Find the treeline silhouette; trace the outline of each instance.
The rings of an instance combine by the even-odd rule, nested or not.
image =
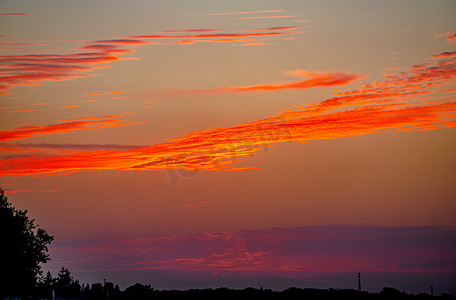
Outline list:
[[[315,299],[409,299],[413,298],[424,299],[437,297],[423,293],[417,295],[404,293],[394,288],[387,287],[378,293],[362,292],[351,289],[303,289],[292,287],[282,291],[274,291],[270,289],[256,289],[251,287],[240,290],[226,288],[206,289],[192,289],[184,291],[176,290],[158,290],[148,285],[137,283],[122,291],[118,286],[111,282],[96,283],[82,285],[72,277],[69,270],[63,267],[55,278],[49,272],[42,277],[41,265],[49,260],[48,245],[53,241],[53,237],[27,217],[27,210],[17,210],[9,201],[0,187],[0,250],[0,300],[9,299],[95,300],[169,299],[198,297],[198,299],[232,299],[236,297],[242,297],[268,299],[300,299],[304,298]],[[437,298],[450,299],[456,299],[452,294],[442,294]]]
[[[401,291],[395,288],[387,287],[383,288],[380,292],[374,292],[360,291],[352,289],[323,289],[301,288],[291,287],[282,291],[276,291],[269,289],[259,289],[250,287],[243,289],[231,289],[227,288],[205,289],[173,290],[159,290],[152,287],[148,284],[137,283],[123,290],[120,289],[118,285],[111,282],[96,283],[81,285],[78,280],[73,279],[68,269],[63,268],[54,279],[49,272],[46,275],[37,286],[36,292],[32,299],[103,300],[158,299],[177,299],[198,297],[195,299],[236,299],[237,297],[251,299],[432,299],[455,299],[454,295],[445,293],[438,296],[434,296],[426,293],[410,294]]]

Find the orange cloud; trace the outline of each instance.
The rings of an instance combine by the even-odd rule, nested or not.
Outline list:
[[[299,142],[323,139],[330,139],[382,132],[429,130],[456,126],[456,104],[453,87],[456,76],[456,58],[452,58],[409,67],[407,71],[387,76],[383,81],[362,85],[357,90],[337,94],[333,97],[324,101],[282,112],[267,118],[236,126],[199,131],[162,143],[134,149],[85,151],[68,155],[25,157],[4,159],[0,168],[0,176],[14,176],[49,174],[87,170],[159,170],[195,172],[200,169],[207,170],[240,170],[233,166],[237,159],[242,159],[274,144],[288,141]],[[297,76],[307,76],[311,78],[301,82],[279,83],[246,87],[236,87],[229,91],[274,90],[288,88],[302,88],[322,85],[327,86],[351,82],[359,76],[339,72],[327,73],[309,73],[300,69],[286,74]],[[107,126],[124,126],[111,120],[102,120],[20,128],[0,133],[0,140],[11,140],[29,137],[34,135],[81,129],[88,127],[99,128]],[[435,94],[442,98],[434,97],[430,99],[426,96]],[[432,90],[437,85],[442,88]]]
[[[57,189],[47,190],[42,190],[24,189],[6,189],[5,192],[9,193],[7,194],[16,193],[26,193],[31,192],[35,193],[40,192],[55,192],[59,191]]]
[[[99,117],[91,117],[81,118],[69,119],[61,120],[61,122],[69,122],[80,121],[93,120],[106,119],[111,119],[120,118],[120,116],[101,116]]]
[[[442,58],[456,56],[456,51],[453,51],[449,52],[441,52],[440,54],[432,55],[431,58]]]
[[[30,109],[26,110],[17,110],[7,111],[10,112],[15,112],[13,113],[20,112],[32,112],[36,110],[33,109]]]
[[[64,106],[60,106],[59,108],[63,109],[68,108],[74,108],[81,107],[81,105],[68,105]]]
[[[115,127],[128,125],[137,123],[133,122],[127,123],[117,123],[121,120],[115,119],[107,119],[109,120],[87,121],[74,121],[57,124],[42,126],[32,126],[15,128],[0,132],[0,142],[8,142],[13,140],[29,138],[34,136],[52,134],[58,133],[62,133],[70,131],[86,129],[96,129],[108,127]],[[107,116],[105,117],[101,117],[96,119],[107,118],[112,118]]]
[[[273,27],[262,29],[250,29],[247,31],[270,31],[279,30],[277,31],[284,30],[292,30],[304,28],[307,28],[307,26],[282,26],[280,27]]]
[[[123,92],[122,91],[118,91],[116,92],[100,93],[95,93],[83,95],[83,97],[93,97],[105,95],[114,95],[123,94]]]
[[[221,203],[221,201],[217,200],[213,200],[215,201],[205,201],[193,203],[182,204],[169,206],[169,208],[180,208],[178,207],[186,208],[201,207],[205,207],[212,206],[216,204]]]
[[[245,14],[249,14],[266,13],[279,12],[283,12],[283,10],[262,10],[258,11],[251,11],[245,12],[247,11],[239,12],[228,12],[216,13],[206,14],[209,15],[230,15]]]
[[[250,43],[245,43],[238,46],[254,46],[263,45],[267,45],[266,43],[262,42],[248,42]]]
[[[293,18],[298,16],[292,15],[282,15],[280,16],[264,16],[248,17],[242,17],[237,19],[264,19],[281,18]]]
[[[129,53],[134,52],[133,50],[123,49],[118,49],[120,48],[116,45],[115,45],[95,44],[94,45],[90,45],[84,46],[79,48],[79,50],[90,50],[97,51],[104,54],[121,53]]]
[[[179,40],[181,41],[169,42],[159,43],[155,43],[153,44],[168,45],[181,45],[192,44],[197,42],[199,41],[191,40]]]
[[[148,42],[135,39],[115,39],[111,40],[102,40],[96,41],[90,44],[98,43],[96,44],[106,44],[104,43],[113,44],[125,45],[138,44],[148,44]]]
[[[94,65],[106,63],[120,59],[120,57],[101,53],[79,53],[77,54],[56,54],[0,56],[0,60],[6,72],[0,76],[0,90],[10,90],[13,86],[24,85],[35,85],[39,82],[68,80],[84,76],[94,76],[87,74],[81,74],[80,71],[94,71]]]
[[[131,48],[136,46],[149,45],[183,45],[195,43],[201,41],[216,42],[226,42],[247,41],[246,38],[287,35],[297,33],[283,30],[295,29],[299,27],[274,27],[266,32],[244,33],[215,32],[217,30],[205,29],[181,30],[170,30],[158,31],[164,33],[194,33],[189,35],[147,35],[108,40],[100,40],[88,43],[77,49],[79,52],[68,54],[64,53],[46,54],[10,55],[0,56],[0,62],[2,66],[2,72],[0,76],[0,95],[6,95],[8,90],[15,86],[36,85],[51,81],[62,81],[75,79],[81,77],[94,76],[98,74],[86,74],[101,68],[105,68],[107,64],[118,60],[133,59],[135,58],[122,56],[134,52]],[[154,42],[144,41],[139,38],[150,39],[177,39],[177,41],[167,42]],[[43,44],[19,43],[3,43],[3,45],[45,45]],[[53,49],[24,49],[24,51],[39,52],[48,51]]]
[[[180,169],[193,170],[197,169],[214,170],[236,170],[230,165],[238,159],[251,155],[257,151],[271,144],[288,141],[301,142],[313,140],[339,138],[384,131],[427,129],[442,128],[452,126],[444,120],[452,121],[456,113],[456,103],[452,102],[439,103],[419,106],[381,105],[373,105],[322,114],[310,109],[287,111],[273,117],[234,127],[195,132],[184,137],[159,144],[126,151],[89,151],[66,156],[42,157],[38,159],[32,158],[25,158],[5,160],[0,168],[0,174],[6,176],[15,176],[75,171],[84,169],[101,170],[156,170],[163,169],[167,170]]]
[[[255,37],[274,36],[290,34],[294,34],[296,32],[267,32],[263,33],[218,33],[208,34],[186,35],[175,35],[177,36],[169,35],[146,35],[130,37],[132,38],[155,39],[186,39],[209,38],[234,38],[251,37]]]
[[[9,194],[13,193],[17,193],[30,192],[33,190],[29,189],[6,189],[5,191]]]
[[[44,149],[67,150],[86,151],[95,150],[120,150],[122,151],[144,147],[145,146],[133,145],[129,145],[107,144],[60,144],[38,143],[19,143],[17,144],[9,144],[5,146],[9,147],[13,147],[16,149]]]
[[[208,32],[216,32],[220,30],[208,29],[191,29],[189,30],[167,30],[157,31],[155,32],[164,33],[191,33]]]
[[[451,43],[456,42],[456,30],[451,31],[440,34],[436,34],[435,37],[439,38],[446,37],[446,39],[447,43]]]
[[[15,42],[13,43],[0,43],[0,45],[11,46],[44,46],[48,44],[38,43],[21,43]]]
[[[0,13],[0,16],[31,16],[31,14],[23,13]]]
[[[4,51],[18,52],[35,53],[51,51],[58,50],[58,48],[1,48],[0,51],[6,52]]]
[[[230,87],[230,86],[211,89],[205,89],[186,91],[189,92],[203,93],[210,92],[239,92],[262,91],[270,91],[292,89],[305,89],[318,86],[330,86],[345,85],[354,81],[355,80],[363,77],[362,75],[339,72],[324,73],[320,72],[313,73],[302,70],[294,70],[286,73],[287,75],[305,77],[311,78],[306,80],[281,83],[270,83],[250,86],[236,87]],[[257,43],[247,43],[251,45],[257,45]],[[247,46],[249,45],[245,44],[243,45]]]
[[[252,41],[252,39],[240,38],[225,38],[221,39],[216,39],[210,40],[206,40],[206,42],[233,42],[248,41]]]
[[[92,74],[86,74],[86,72],[92,72],[101,67],[100,65],[127,58],[119,56],[132,50],[118,48],[121,46],[141,44],[146,42],[123,40],[112,40],[112,44],[104,45],[89,45],[78,49],[81,50],[91,50],[88,52],[65,54],[42,54],[14,55],[0,56],[0,62],[2,65],[3,71],[0,77],[0,91],[7,91],[15,86],[30,85],[36,85],[42,82],[51,81],[60,81],[73,79],[86,76],[95,76]],[[44,49],[39,49],[38,53]]]
[[[5,107],[0,107],[0,109],[12,109],[23,108],[23,106],[9,106]]]

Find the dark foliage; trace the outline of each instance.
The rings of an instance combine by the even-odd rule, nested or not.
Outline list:
[[[417,295],[405,293],[393,288],[386,287],[380,293],[361,292],[351,289],[303,289],[291,287],[283,291],[275,291],[268,289],[247,288],[240,290],[226,288],[208,289],[192,289],[184,291],[180,290],[157,290],[148,285],[137,283],[127,288],[123,291],[113,289],[113,284],[108,282],[103,285],[99,283],[92,286],[91,292],[87,290],[81,294],[80,299],[108,299],[124,299],[137,299],[141,300],[150,299],[194,299],[233,299],[335,299],[437,299],[455,299],[454,295],[446,294],[439,296],[433,296],[422,293]],[[93,292],[94,287],[97,291],[96,296]]]
[[[379,293],[360,292],[352,289],[303,289],[292,287],[280,292],[267,289],[246,288],[242,290],[236,290],[227,288],[207,289],[191,289],[186,291],[174,290],[157,290],[149,285],[137,283],[121,291],[118,285],[109,282],[97,283],[82,285],[72,277],[69,270],[63,267],[54,279],[49,271],[45,276],[41,276],[40,263],[48,262],[47,246],[54,238],[34,224],[34,220],[29,220],[26,215],[27,211],[16,210],[7,200],[0,188],[0,240],[2,245],[0,249],[0,299],[19,296],[23,299],[52,299],[53,293],[56,299],[91,300],[117,300],[176,299],[184,298],[211,299],[304,299],[435,299],[456,299],[452,294],[443,294],[438,297],[423,293],[416,295],[404,293],[394,288],[388,287],[383,288]]]
[[[53,237],[47,234],[45,230],[34,224],[34,220],[30,220],[27,215],[27,211],[17,210],[9,203],[7,197],[4,196],[4,192],[0,187],[0,239],[1,243],[0,252],[0,264],[1,268],[0,277],[0,297],[30,295],[34,292],[37,282],[41,274],[40,263],[46,263],[49,259],[47,245],[51,243]]]
[[[303,289],[292,287],[282,291],[274,291],[270,289],[265,289],[247,288],[240,290],[226,288],[208,289],[172,290],[157,290],[148,285],[137,283],[121,291],[118,286],[110,282],[104,282],[103,284],[97,283],[90,285],[82,286],[80,293],[75,299],[86,300],[123,300],[136,299],[140,300],[153,299],[222,299],[295,299],[371,299],[375,300],[380,299],[456,299],[452,294],[443,294],[440,296],[433,296],[423,293],[417,295],[404,293],[394,288],[386,287],[381,291],[377,293],[361,292],[351,289],[313,289],[307,288]],[[62,295],[56,295],[56,297],[62,297]]]

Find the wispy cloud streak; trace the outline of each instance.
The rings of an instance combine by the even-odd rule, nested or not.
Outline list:
[[[273,16],[265,16],[247,17],[241,17],[237,19],[267,19],[284,18],[294,18],[298,16],[294,15],[275,15]]]
[[[230,15],[247,14],[251,14],[266,13],[283,12],[285,11],[283,10],[261,10],[257,11],[251,11],[233,12],[226,12],[216,13],[206,14],[209,15]]]
[[[435,35],[435,37],[440,38],[445,37],[447,42],[448,43],[452,43],[456,42],[456,30],[452,30],[454,31],[451,31],[440,34]]]
[[[19,55],[0,56],[0,91],[6,91],[15,86],[28,85],[36,85],[42,82],[51,81],[63,81],[81,77],[94,76],[94,74],[87,74],[87,72],[92,72],[97,69],[99,64],[104,64],[122,59],[120,56],[110,54],[105,48],[96,52],[91,52],[68,54],[41,54]]]
[[[31,16],[31,14],[25,13],[21,13],[13,12],[11,13],[0,13],[0,16]]]
[[[55,265],[64,261],[72,270],[83,271],[117,271],[155,269],[207,272],[205,274],[230,274],[234,272],[251,276],[264,275],[285,276],[305,278],[317,274],[348,272],[397,272],[426,273],[441,272],[456,273],[456,261],[454,257],[456,232],[452,229],[429,227],[410,227],[338,226],[317,226],[311,227],[265,229],[195,234],[173,235],[158,237],[116,240],[94,243],[87,245],[57,246],[52,248],[51,253]]]
[[[107,144],[56,144],[42,143],[38,144],[26,143],[19,143],[17,144],[10,144],[9,147],[24,148],[49,149],[54,149],[61,150],[59,149],[68,150],[88,151],[91,150],[109,150],[107,149],[114,150],[123,151],[127,150],[141,148],[145,146],[137,145],[129,145]]]
[[[442,52],[438,54],[430,56],[433,58],[442,58],[456,56],[456,51],[449,51],[447,52]]]
[[[70,131],[86,129],[98,129],[108,127],[116,127],[128,125],[137,123],[133,122],[129,122],[121,123],[119,119],[106,119],[108,120],[86,121],[73,121],[43,126],[32,126],[15,128],[8,130],[0,132],[0,142],[9,142],[13,140],[24,139],[29,138],[35,136],[53,134],[58,133],[62,133]]]
[[[327,73],[321,72],[309,72],[302,70],[291,71],[286,73],[289,75],[309,78],[305,80],[281,83],[271,83],[248,86],[234,87],[229,86],[212,89],[205,89],[184,91],[180,91],[180,93],[188,93],[186,92],[195,93],[228,92],[241,92],[264,91],[269,91],[293,89],[305,89],[318,86],[332,86],[345,85],[363,77],[362,75],[356,74],[351,74],[340,72],[331,72]],[[264,43],[259,43],[253,42],[251,43],[243,44],[244,46],[255,45],[264,45]]]
[[[298,29],[301,27],[278,27],[267,30],[260,29],[255,32],[244,33],[223,31],[208,29],[171,30],[157,31],[162,34],[144,35],[94,41],[86,43],[70,54],[66,52],[59,52],[59,49],[31,49],[5,48],[6,51],[27,52],[32,54],[10,55],[0,55],[0,95],[7,94],[7,91],[16,86],[37,85],[50,81],[65,81],[82,77],[95,76],[94,71],[101,68],[107,67],[107,64],[120,60],[136,58],[124,56],[134,52],[133,47],[148,45],[187,45],[199,42],[239,42],[252,41],[253,38],[270,37],[297,34],[290,29]],[[19,43],[2,43],[2,45],[41,45],[45,44]],[[177,40],[168,42],[154,40],[170,40]],[[53,50],[52,54],[41,53]],[[188,34],[175,35],[175,33],[186,33]]]
[[[386,77],[383,81],[363,85],[357,90],[340,93],[329,99],[300,108],[284,111],[274,116],[237,126],[198,131],[163,143],[124,151],[107,150],[103,151],[86,151],[69,155],[46,157],[6,159],[0,167],[0,174],[14,176],[41,174],[53,174],[61,172],[88,170],[172,170],[176,169],[193,170],[240,170],[233,165],[237,160],[248,156],[271,144],[289,141],[300,142],[323,139],[331,139],[389,131],[412,131],[456,127],[456,102],[454,98],[454,84],[456,76],[456,63],[454,58],[412,66],[407,71],[395,73]],[[52,126],[7,131],[3,133],[4,139],[24,138],[47,130],[54,131]],[[85,127],[92,122],[83,122],[79,124],[55,125],[63,130]],[[94,126],[112,126],[109,122],[95,122]],[[294,76],[303,71],[295,71]],[[430,100],[430,96],[438,97]]]
[[[130,38],[153,39],[194,39],[217,38],[232,38],[255,37],[275,36],[291,34],[295,34],[297,32],[263,32],[259,33],[213,33],[207,34],[185,35],[146,35],[134,36]]]

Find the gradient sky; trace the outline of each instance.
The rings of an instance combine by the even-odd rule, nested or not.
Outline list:
[[[201,1],[5,1],[0,1],[0,126],[1,186],[15,206],[25,210],[56,239],[50,247],[51,261],[42,268],[56,272],[64,265],[82,282],[100,282],[105,278],[125,287],[139,280],[157,288],[258,287],[281,289],[291,286],[357,288],[356,272],[363,272],[364,288],[375,292],[388,285],[410,292],[427,292],[432,284],[436,293],[456,291],[456,50],[456,1]]]

